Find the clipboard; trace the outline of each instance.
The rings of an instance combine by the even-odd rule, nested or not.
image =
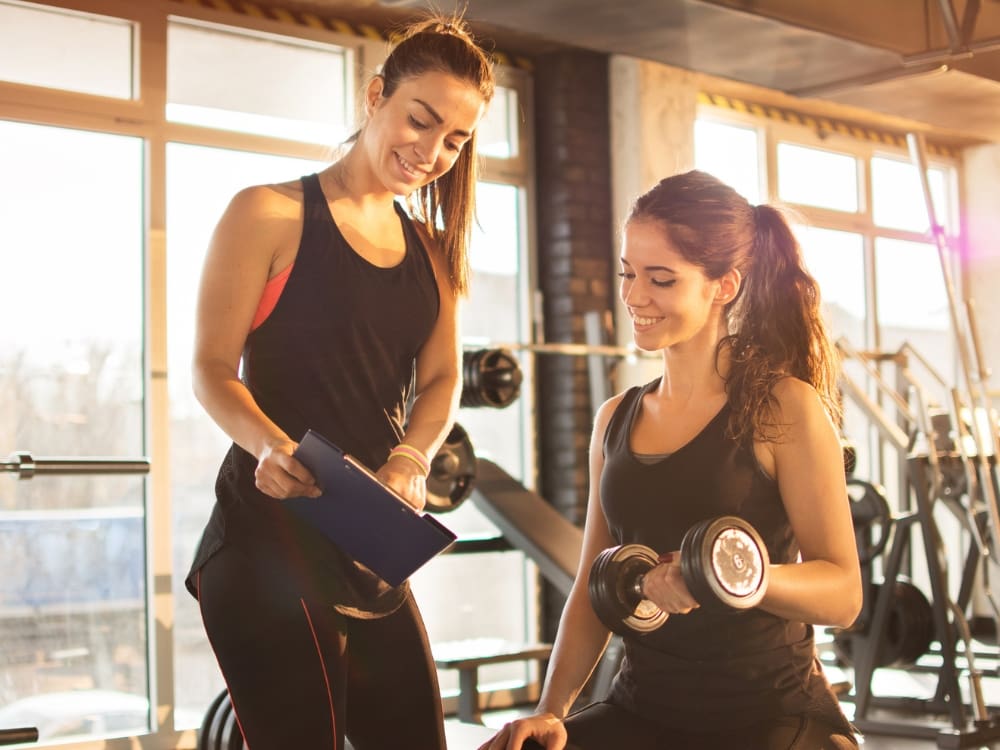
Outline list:
[[[293,455],[314,475],[322,491],[320,497],[297,497],[284,500],[283,505],[327,536],[344,552],[392,586],[398,586],[433,557],[452,546],[457,537],[453,532],[429,515],[417,511],[393,490],[381,483],[369,469],[317,432],[309,429]]]

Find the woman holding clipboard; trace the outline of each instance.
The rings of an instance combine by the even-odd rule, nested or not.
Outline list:
[[[429,461],[451,428],[461,392],[457,300],[469,286],[467,253],[476,177],[475,131],[494,92],[491,62],[457,19],[433,18],[408,28],[364,91],[365,121],[344,156],[323,171],[287,183],[249,187],[234,196],[214,232],[205,262],[198,301],[194,370],[195,392],[208,413],[234,441],[218,473],[215,504],[186,583],[196,597],[247,745],[255,750],[343,748],[346,735],[357,750],[396,747],[443,750],[445,743],[437,678],[421,616],[406,584],[389,586],[281,504],[282,499],[320,496],[320,486],[293,454],[308,429],[316,430],[367,467],[416,509],[424,507]],[[414,220],[396,202],[397,195],[407,197]]]

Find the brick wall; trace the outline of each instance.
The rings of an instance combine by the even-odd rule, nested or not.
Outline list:
[[[539,287],[543,294],[544,334],[547,342],[585,342],[584,313],[595,310],[604,315],[612,308],[614,242],[611,207],[610,127],[607,55],[576,50],[563,51],[536,58],[534,74]],[[588,490],[587,455],[594,409],[586,357],[542,355],[537,358],[538,439],[541,494],[565,516],[582,527]],[[564,601],[551,590],[544,595],[546,636],[553,637]]]

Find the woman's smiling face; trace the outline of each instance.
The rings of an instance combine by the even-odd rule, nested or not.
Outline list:
[[[693,339],[710,325],[714,334],[721,318],[723,301],[729,299],[726,279],[710,280],[701,268],[687,261],[672,244],[663,226],[656,221],[632,220],[625,227],[621,257],[620,296],[631,317],[635,342],[640,349],[651,351],[662,349]]]
[[[394,194],[405,195],[433,181],[451,169],[482,117],[486,107],[485,101],[474,85],[450,74],[435,71],[402,80],[389,98],[382,96],[384,84],[380,78],[374,79],[366,93],[366,102],[369,118],[366,128],[365,141],[372,168],[382,184]]]

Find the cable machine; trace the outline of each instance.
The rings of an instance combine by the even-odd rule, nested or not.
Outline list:
[[[968,615],[977,575],[990,607],[995,633],[1000,638],[1000,611],[990,586],[990,566],[998,562],[1000,515],[996,461],[998,450],[997,419],[986,385],[990,371],[984,366],[972,300],[959,304],[950,269],[951,255],[943,228],[937,221],[927,179],[924,145],[921,136],[908,135],[911,157],[917,168],[944,280],[961,373],[961,386],[951,386],[918,351],[906,343],[895,353],[864,353],[853,350],[845,340],[837,341],[844,358],[858,363],[879,395],[875,398],[846,372],[843,376],[843,390],[866,414],[883,440],[905,455],[907,508],[891,518],[891,534],[882,559],[881,582],[875,582],[871,566],[865,565],[866,602],[857,623],[845,633],[854,675],[854,723],[864,733],[935,738],[940,748],[967,748],[1000,739],[1000,708],[986,705],[981,678],[996,675],[1000,658],[996,645],[985,648],[973,640]],[[921,698],[878,695],[873,684],[877,670],[901,665],[913,671],[937,674],[933,696]],[[950,594],[947,554],[934,512],[945,508],[957,519],[967,543],[957,593]],[[921,604],[904,573],[919,539],[931,598]],[[944,405],[934,404],[914,368],[919,367],[946,396]],[[894,364],[897,376],[895,387],[884,378],[880,365]]]

